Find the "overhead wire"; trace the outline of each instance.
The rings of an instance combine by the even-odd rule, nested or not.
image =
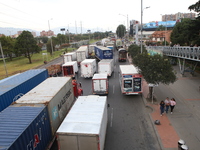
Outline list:
[[[41,19],[43,21],[33,21],[33,19],[28,20],[26,19],[15,16],[8,14],[4,13],[6,12],[1,12],[0,10],[0,13],[6,16],[8,16],[16,19],[17,18],[26,22],[27,25],[27,23],[30,24],[30,22],[31,22],[38,25],[43,25],[45,24],[40,22],[44,22],[44,19],[41,18],[37,16],[35,16],[26,12],[20,10],[10,6],[2,3],[0,1],[0,4],[10,8],[23,14],[27,15],[29,17],[30,16],[34,17],[38,19]],[[13,23],[2,21],[0,21],[1,22],[3,23],[10,24],[16,25],[17,24],[15,24],[12,22]],[[18,25],[16,26],[21,26],[23,25]],[[23,23],[24,26],[25,23]]]

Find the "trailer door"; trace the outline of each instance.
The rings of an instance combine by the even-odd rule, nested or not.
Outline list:
[[[124,92],[133,92],[133,82],[132,78],[124,78]]]

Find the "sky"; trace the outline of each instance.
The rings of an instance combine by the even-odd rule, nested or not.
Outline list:
[[[0,27],[28,28],[32,30],[42,31],[43,30],[48,31],[46,30],[57,28],[63,28],[75,31],[78,33],[84,32],[81,29],[91,30],[91,32],[101,31],[103,32],[107,31],[111,31],[115,32],[118,25],[122,24],[127,26],[127,19],[128,21],[128,25],[130,20],[136,20],[141,21],[141,3],[142,1],[143,15],[143,23],[147,23],[153,21],[161,21],[161,15],[170,14],[174,14],[179,12],[184,13],[191,13],[188,9],[189,6],[196,3],[199,0],[125,0],[121,1],[113,0],[103,0],[99,1],[91,0],[0,0]],[[151,8],[144,9],[149,6]]]

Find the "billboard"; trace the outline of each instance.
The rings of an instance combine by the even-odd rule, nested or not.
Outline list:
[[[155,21],[157,22],[153,22],[147,23],[143,25],[143,29],[146,29],[157,28],[162,25],[163,26],[168,28],[169,27],[174,27],[176,23],[176,21]]]

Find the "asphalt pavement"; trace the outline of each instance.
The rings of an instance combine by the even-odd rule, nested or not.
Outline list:
[[[184,74],[184,76],[181,75],[178,65],[173,67],[177,73],[177,80],[174,84],[166,85],[161,84],[154,88],[154,100],[148,98],[149,89],[148,85],[144,79],[143,86],[144,91],[143,94],[143,99],[146,106],[151,107],[153,111],[149,113],[156,134],[160,143],[162,150],[177,150],[179,146],[178,145],[179,140],[182,139],[185,143],[189,150],[200,150],[200,74],[195,72],[195,75],[193,76],[188,72]],[[161,100],[165,100],[166,97],[175,98],[177,103],[174,109],[173,114],[169,113],[162,116],[160,116],[160,111],[159,104]],[[160,120],[160,125],[155,125],[155,120]]]

